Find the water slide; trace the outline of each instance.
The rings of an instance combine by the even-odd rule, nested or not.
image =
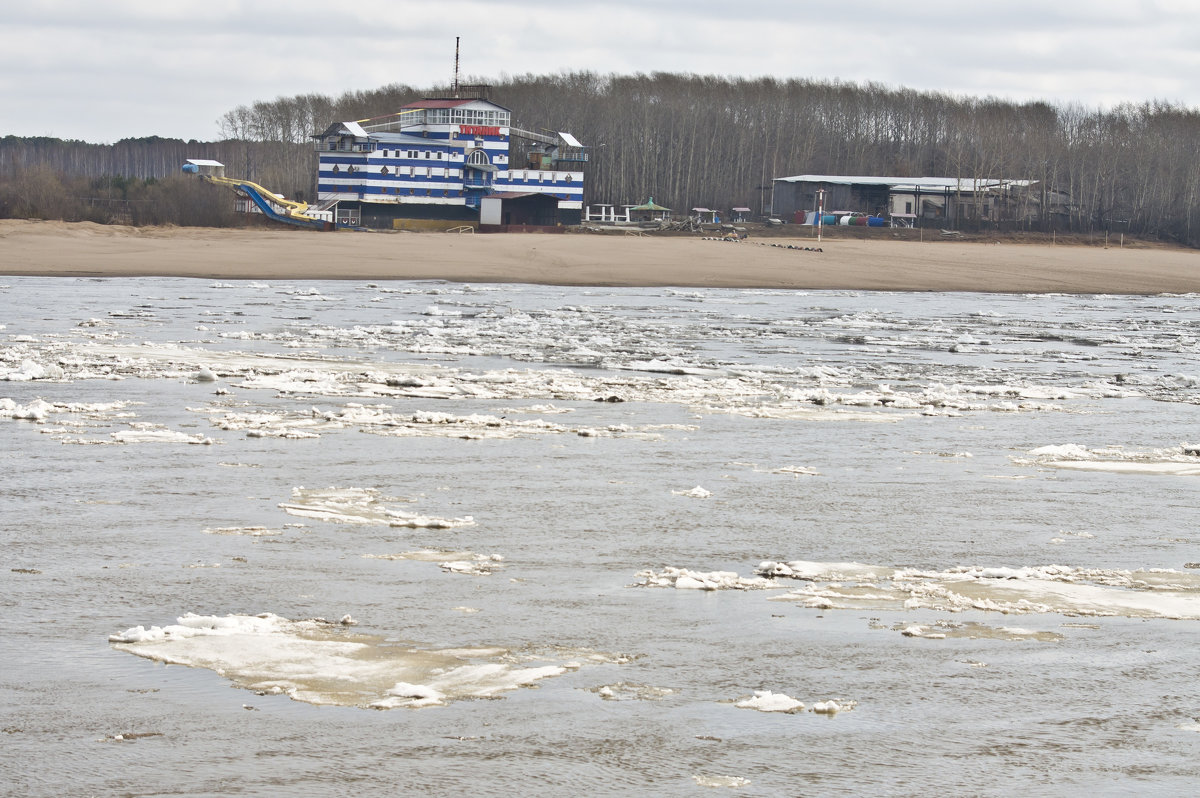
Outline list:
[[[294,225],[316,229],[333,229],[332,223],[304,214],[309,206],[305,203],[285,199],[261,186],[250,181],[211,175],[200,175],[203,179],[241,191],[250,198],[265,216],[274,220]]]

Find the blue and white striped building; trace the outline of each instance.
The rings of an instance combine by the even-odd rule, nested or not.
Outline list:
[[[582,213],[586,149],[569,133],[549,135],[512,128],[510,111],[486,99],[427,99],[408,104],[397,113],[380,119],[335,123],[315,138],[318,155],[318,201],[321,207],[332,207],[337,223],[379,228],[404,226],[399,220],[434,220],[478,222],[483,197],[498,194],[510,199],[526,195],[540,195],[543,207],[549,197],[557,201],[556,223],[578,224]]]

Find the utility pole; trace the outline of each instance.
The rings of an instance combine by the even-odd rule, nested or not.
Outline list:
[[[817,189],[816,193],[818,198],[817,207],[817,238],[819,244],[821,241],[823,218],[823,202],[825,191],[824,189]]]
[[[459,47],[460,37],[456,37],[455,60],[454,64],[453,97],[455,98],[459,98]]]

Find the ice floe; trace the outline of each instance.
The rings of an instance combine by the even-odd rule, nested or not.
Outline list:
[[[431,649],[402,645],[379,637],[347,631],[348,623],[318,620],[290,620],[273,614],[212,616],[189,613],[168,626],[136,626],[110,636],[109,641],[116,649],[161,662],[213,670],[239,687],[266,695],[283,694],[301,702],[381,709],[430,707],[470,698],[491,698],[595,662],[620,662],[621,658],[590,651],[557,650],[550,655],[497,648]]]
[[[293,489],[291,502],[281,503],[279,507],[289,514],[333,523],[363,525],[384,525],[394,527],[445,529],[472,526],[476,523],[471,516],[444,518],[410,513],[392,506],[396,502],[409,500],[381,496],[378,490],[369,488],[333,487],[322,489],[310,489],[299,487]]]
[[[315,407],[304,411],[227,410],[219,407],[198,410],[208,413],[213,426],[226,431],[244,431],[248,437],[315,438],[325,432],[352,429],[387,437],[446,437],[472,440],[493,439],[510,439],[543,435],[568,434],[586,437],[615,437],[659,439],[663,429],[688,430],[694,427],[682,425],[611,425],[604,427],[573,427],[538,419],[515,419],[484,413],[457,414],[423,410],[395,413],[387,406],[349,403],[341,409],[323,410]],[[554,408],[554,414],[566,411]]]
[[[54,363],[48,365],[29,360],[23,360],[17,367],[8,367],[0,366],[0,381],[22,382],[63,380],[66,374],[63,368]]]
[[[677,495],[692,498],[704,499],[713,496],[711,492],[701,486],[697,486],[688,490],[678,491],[672,491],[673,495]]]
[[[1140,451],[1114,447],[1089,448],[1076,444],[1062,444],[1038,447],[1028,452],[1029,457],[1014,457],[1013,461],[1019,465],[1072,470],[1143,474],[1158,474],[1182,476],[1200,476],[1200,447],[1188,444],[1182,444],[1178,446]]]
[[[1200,574],[1165,569],[1129,570],[1075,568],[1057,565],[1019,568],[970,566],[938,571],[885,568],[854,563],[788,562],[763,561],[754,572],[778,580],[790,578],[806,582],[804,587],[771,598],[820,609],[926,609],[950,612],[974,610],[1012,614],[1056,613],[1068,616],[1114,616],[1200,620]]]
[[[746,777],[722,775],[697,774],[693,776],[693,780],[697,786],[712,788],[738,788],[751,785],[752,781]]]
[[[942,620],[932,624],[901,624],[896,627],[903,636],[928,639],[987,639],[1017,641],[1031,640],[1045,642],[1054,642],[1064,638],[1057,632],[1033,630],[1008,626],[995,627],[977,623],[961,623]]]
[[[801,712],[805,709],[805,705],[801,702],[782,693],[775,693],[768,690],[759,690],[754,692],[752,696],[735,701],[734,706],[740,708],[757,710],[763,712],[785,713],[789,714]]]
[[[588,688],[602,699],[610,701],[636,700],[651,701],[662,700],[677,693],[674,689],[657,687],[645,684],[626,682],[616,683]]]
[[[735,708],[750,709],[765,713],[797,714],[805,711],[805,703],[783,693],[778,693],[767,690],[755,690],[752,695],[736,699],[731,702]],[[857,706],[857,702],[845,699],[827,699],[813,703],[810,711],[818,714],[833,715],[839,712],[849,710]]]
[[[134,403],[122,401],[97,403],[83,403],[49,402],[42,399],[37,399],[25,404],[19,404],[9,398],[0,398],[0,418],[33,421],[39,423],[45,422],[52,416],[75,416],[87,421],[106,421],[118,417],[122,411]]]
[[[207,534],[218,535],[260,537],[270,537],[284,535],[283,529],[274,529],[263,526],[243,526],[241,527],[223,527],[207,528],[202,531]]]
[[[424,561],[436,563],[440,568],[448,572],[467,575],[488,575],[504,568],[504,557],[498,554],[482,555],[467,551],[437,550],[424,549],[396,554],[374,554],[362,555],[367,559]]]
[[[779,586],[771,580],[761,577],[740,577],[734,572],[717,571],[711,572],[702,572],[673,567],[667,567],[660,571],[649,569],[638,572],[636,586],[643,587],[661,587],[710,591],[719,590],[746,590],[769,589]]]
[[[176,443],[210,445],[216,443],[215,439],[199,434],[189,434],[169,429],[161,425],[146,423],[135,423],[127,430],[113,432],[109,435],[115,442],[125,444],[148,443]]]

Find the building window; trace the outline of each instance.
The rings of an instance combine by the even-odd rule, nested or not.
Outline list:
[[[338,174],[340,172],[340,168],[336,163],[333,167],[332,171],[334,174]]]
[[[389,174],[389,171],[387,166],[383,166],[380,171],[380,174],[385,176]]]

